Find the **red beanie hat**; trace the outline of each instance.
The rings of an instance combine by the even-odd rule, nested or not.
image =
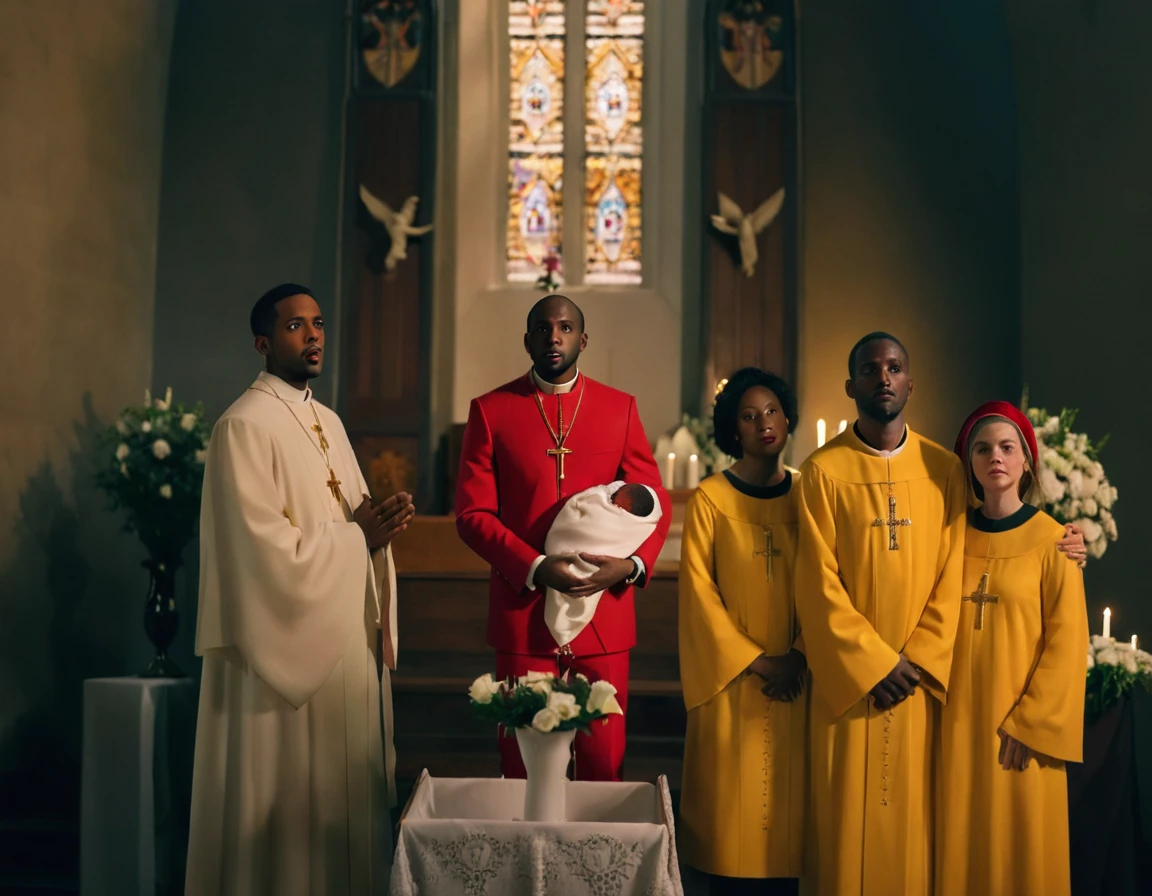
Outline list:
[[[955,444],[954,451],[967,466],[967,448],[969,439],[974,428],[980,421],[989,417],[1002,417],[1013,423],[1020,431],[1028,451],[1032,469],[1034,476],[1039,460],[1036,438],[1032,425],[1025,414],[1009,402],[1001,401],[992,401],[983,404],[970,414],[960,431]]]

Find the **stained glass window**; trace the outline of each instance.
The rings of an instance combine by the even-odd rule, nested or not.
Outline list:
[[[642,91],[644,35],[644,5],[642,0],[588,0],[585,13],[585,184],[584,197],[585,283],[640,283],[641,279],[641,253]]]
[[[510,76],[509,194],[507,229],[507,274],[510,281],[534,281],[540,276],[546,255],[561,255],[564,157],[564,131],[565,3],[561,0],[536,1],[509,0]]]
[[[641,282],[642,210],[642,97],[645,17],[643,0],[544,0],[509,0],[510,93],[509,194],[507,228],[507,277],[513,281],[535,281],[543,271],[545,257],[552,255],[564,261],[565,279],[595,284],[637,284]],[[579,78],[582,62],[582,82],[572,84],[567,99],[583,107],[584,133],[564,133],[566,23],[578,34],[583,31],[583,53],[569,74]],[[581,244],[570,246],[564,259],[562,210],[564,206],[566,157],[575,173],[567,188],[569,208],[581,208],[580,222],[570,236],[583,229]],[[583,183],[578,183],[582,163]]]

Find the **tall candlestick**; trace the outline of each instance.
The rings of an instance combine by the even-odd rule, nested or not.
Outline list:
[[[676,455],[672,452],[668,452],[664,473],[664,485],[665,489],[671,489],[675,487],[675,467]]]
[[[841,420],[838,427],[838,433],[842,433],[846,430],[847,426],[847,420]]]
[[[698,487],[700,481],[699,470],[699,462],[696,454],[692,454],[689,458],[687,473],[687,488],[692,489]]]
[[[1111,612],[1110,608],[1105,608],[1103,614],[1103,631],[1102,633],[1104,638],[1111,638]]]
[[[818,447],[822,447],[825,443],[826,439],[826,424],[824,418],[817,419],[817,443]]]
[[[1131,646],[1133,650],[1137,650],[1138,641],[1136,633],[1131,636]]]

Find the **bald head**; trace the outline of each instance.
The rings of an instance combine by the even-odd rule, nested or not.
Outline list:
[[[534,304],[527,315],[526,330],[530,332],[535,321],[553,319],[560,317],[566,317],[578,326],[578,332],[583,333],[585,328],[584,316],[582,310],[566,296],[555,294],[551,294],[542,298]]]

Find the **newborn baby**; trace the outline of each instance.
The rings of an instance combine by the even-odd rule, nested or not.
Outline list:
[[[545,541],[545,554],[571,554],[573,572],[582,578],[590,577],[596,570],[595,566],[575,556],[580,552],[620,557],[630,557],[654,531],[662,513],[654,491],[645,485],[617,481],[608,485],[594,486],[570,497],[553,522]],[[545,620],[559,647],[570,643],[592,619],[603,591],[584,598],[573,598],[550,588],[545,593]]]

